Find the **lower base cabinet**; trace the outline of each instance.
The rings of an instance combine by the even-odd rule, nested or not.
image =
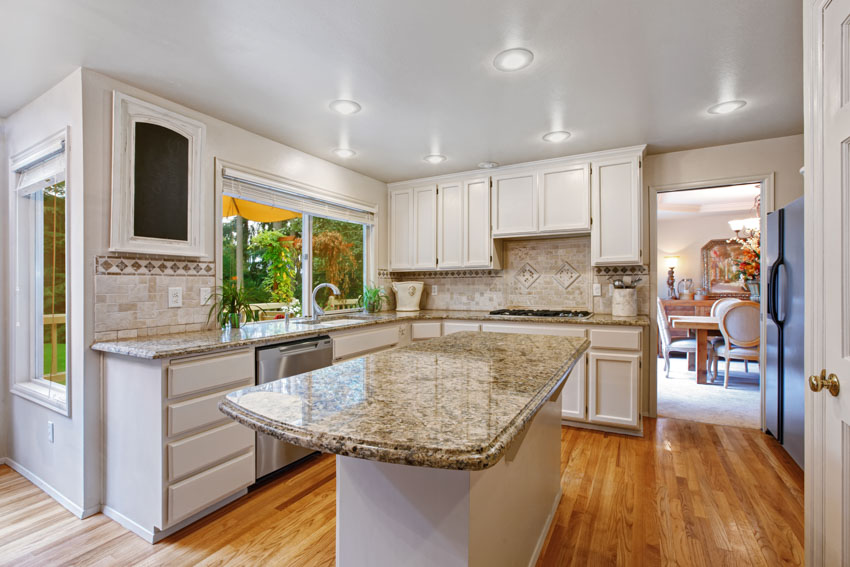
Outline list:
[[[587,357],[588,374],[587,379],[587,418],[588,422],[620,427],[637,428],[639,423],[639,390],[641,357],[640,353],[620,353],[591,350]]]

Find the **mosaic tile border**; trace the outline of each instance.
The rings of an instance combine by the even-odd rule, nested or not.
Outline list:
[[[215,276],[215,264],[211,261],[190,261],[159,257],[95,256],[95,275],[129,275],[152,276]]]
[[[445,278],[471,278],[478,277],[482,278],[489,277],[499,277],[503,275],[502,270],[485,269],[481,270],[471,270],[451,270],[408,272],[394,272],[387,270],[378,270],[378,277],[397,281],[402,280],[409,280],[412,278],[426,279]]]
[[[636,266],[597,266],[593,268],[594,274],[598,276],[619,275],[649,275],[649,267],[645,265],[638,265]]]

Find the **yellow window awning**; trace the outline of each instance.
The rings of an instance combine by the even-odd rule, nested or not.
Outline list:
[[[249,220],[257,222],[278,222],[301,217],[301,213],[278,208],[225,195],[224,194],[223,199],[222,217],[229,217],[237,215]]]

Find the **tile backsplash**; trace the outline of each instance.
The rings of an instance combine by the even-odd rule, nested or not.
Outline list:
[[[608,276],[623,275],[643,278],[638,287],[639,313],[648,314],[648,272],[645,266],[623,267],[592,267],[590,263],[590,237],[580,237],[505,241],[503,253],[504,270],[456,270],[443,272],[391,273],[379,273],[379,282],[387,286],[392,281],[416,280],[425,282],[422,305],[426,309],[489,310],[506,307],[522,307],[548,309],[587,309],[599,313],[611,313],[611,303]],[[600,297],[592,297],[592,283],[601,283],[602,293]],[[435,285],[438,294],[430,294]]]
[[[131,338],[178,332],[199,330],[206,326],[208,308],[200,305],[200,287],[216,288],[215,266],[212,262],[136,256],[95,256],[95,340],[111,340],[119,338]],[[168,287],[179,287],[183,288],[182,307],[169,308],[167,302]]]

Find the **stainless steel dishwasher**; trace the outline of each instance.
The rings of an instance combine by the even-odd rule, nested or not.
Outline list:
[[[263,347],[256,349],[256,367],[258,384],[264,384],[283,378],[330,366],[333,359],[332,341],[327,335]],[[259,479],[315,452],[311,450],[280,441],[269,435],[257,433],[256,452],[256,478]]]

